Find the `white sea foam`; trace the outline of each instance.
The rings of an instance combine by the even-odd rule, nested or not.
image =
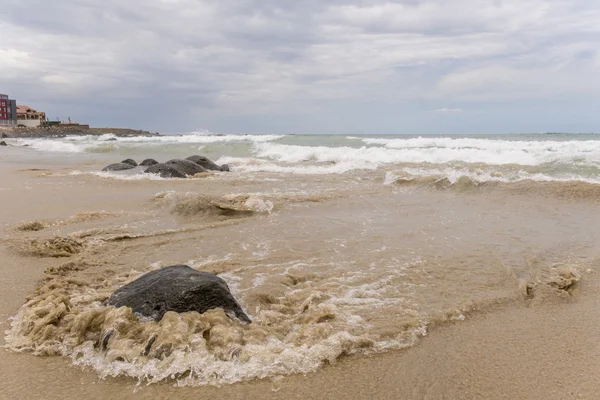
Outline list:
[[[73,153],[94,152],[105,152],[113,150],[123,145],[138,146],[155,146],[169,144],[197,144],[204,145],[214,143],[261,143],[274,141],[285,136],[281,135],[218,135],[196,134],[165,136],[148,136],[118,137],[113,134],[106,134],[102,135],[89,135],[81,136],[75,135],[58,138],[47,139],[43,138],[27,139],[19,139],[17,144],[26,145],[35,150],[47,152]],[[199,150],[203,149],[203,146],[198,146]]]
[[[414,138],[404,139],[362,138],[363,143],[371,145],[381,145],[388,149],[392,149],[401,151],[408,156],[420,154],[424,155],[421,162],[427,162],[440,163],[452,161],[477,162],[492,164],[507,164],[536,165],[552,162],[570,162],[574,161],[600,163],[600,141],[592,140],[548,141],[522,140],[500,140],[468,138]]]
[[[371,163],[362,163],[360,166],[358,163],[349,161],[345,162],[318,165],[314,164],[308,164],[300,165],[296,164],[292,165],[280,164],[266,160],[251,158],[222,157],[216,163],[221,164],[225,163],[231,166],[234,171],[243,173],[258,172],[316,175],[335,174],[339,174],[358,169],[371,170],[376,169],[378,165]]]
[[[81,175],[90,175],[97,176],[102,178],[122,180],[130,181],[143,180],[156,180],[179,179],[195,179],[193,178],[164,178],[158,175],[159,174],[143,173],[141,172],[133,174],[121,174],[113,172],[105,171],[82,171],[76,170],[69,173],[74,176]]]
[[[477,139],[469,139],[460,145],[456,142],[463,139],[443,139],[438,143],[439,147],[431,147],[434,139],[427,139],[423,142],[418,142],[419,139],[406,139],[411,147],[403,148],[392,148],[377,146],[365,146],[358,148],[343,146],[338,147],[287,145],[276,143],[255,143],[253,147],[254,158],[222,157],[218,162],[231,164],[237,171],[248,172],[262,172],[304,174],[328,174],[343,173],[354,170],[373,170],[385,165],[402,164],[454,164],[456,169],[467,164],[486,164],[492,166],[519,166],[528,167],[546,164],[550,166],[560,164],[585,168],[596,168],[600,163],[600,141],[581,141],[576,143],[564,142],[535,142],[489,141]],[[362,139],[372,141],[393,141],[394,145],[405,139]],[[559,179],[567,180],[578,179],[577,174],[563,175]],[[430,147],[415,147],[417,144]],[[554,172],[548,179],[555,177]],[[441,147],[445,142],[448,147]]]
[[[385,143],[387,147],[364,147],[358,148],[346,147],[304,146],[263,143],[255,145],[256,156],[288,163],[295,163],[303,161],[328,162],[355,162],[358,170],[366,166],[399,163],[425,163],[440,164],[452,162],[477,163],[496,165],[516,164],[521,165],[537,165],[554,162],[575,163],[600,163],[600,141],[540,142],[525,142],[473,139],[362,139],[369,143]]]
[[[93,153],[100,153],[109,152],[119,147],[118,146],[115,141],[100,140],[95,136],[71,136],[59,139],[19,139],[18,144],[24,146],[28,146],[32,149],[44,152],[69,153],[82,153],[86,152]]]
[[[252,309],[253,324],[243,326],[228,318],[218,309],[201,315],[168,313],[160,323],[137,319],[126,308],[116,309],[103,305],[101,301],[110,292],[110,288],[68,284],[64,289],[68,292],[70,309],[64,307],[65,296],[55,296],[52,290],[26,303],[12,319],[11,327],[6,333],[7,347],[17,351],[31,351],[37,354],[59,354],[71,358],[75,365],[91,367],[102,377],[115,376],[130,376],[150,383],[174,379],[178,385],[224,384],[289,374],[314,372],[327,362],[334,363],[340,355],[381,351],[413,345],[416,337],[426,333],[427,318],[421,319],[408,298],[411,293],[410,287],[403,284],[406,271],[412,264],[382,266],[386,272],[373,277],[373,271],[353,271],[346,265],[330,264],[331,272],[313,281],[309,274],[298,288],[284,290],[274,297],[275,304],[265,303]],[[308,265],[296,261],[282,264],[255,265],[221,275],[227,282],[234,294],[244,305],[246,296],[268,291],[288,273],[302,273]],[[364,317],[373,308],[390,307],[406,313],[419,325],[414,328],[399,326],[396,338],[382,337],[371,332],[371,325]],[[92,338],[111,331],[115,332],[103,350]],[[33,323],[40,326],[51,325],[45,337],[27,328]],[[156,353],[141,354],[149,340],[154,344]],[[124,278],[130,281],[142,272],[135,272]],[[135,332],[136,339],[127,338],[127,332]],[[115,285],[122,284],[122,278],[116,278]],[[60,315],[50,322],[48,315]],[[155,269],[161,264],[153,264],[150,269]]]
[[[100,141],[117,140],[118,140],[118,137],[114,134],[110,133],[108,134],[104,134],[99,136],[98,139]]]
[[[241,135],[231,134],[221,135],[199,134],[190,134],[186,135],[152,136],[149,137],[143,136],[119,138],[119,141],[125,143],[131,142],[136,143],[144,142],[145,143],[179,143],[183,144],[188,143],[200,144],[219,143],[230,143],[237,142],[258,143],[274,141],[284,137],[284,135],[257,135],[245,134]]]
[[[36,139],[29,139],[27,140],[20,140],[19,145],[26,145],[33,149],[40,151],[52,152],[75,153],[85,152],[85,147],[78,145],[74,143],[67,142],[60,140]]]
[[[424,178],[446,179],[452,186],[464,178],[466,178],[475,183],[495,182],[508,183],[512,183],[525,181],[544,182],[584,182],[594,184],[600,184],[600,178],[588,178],[573,174],[561,174],[554,176],[542,173],[531,173],[523,170],[503,172],[479,169],[475,170],[459,169],[447,168],[439,169],[402,168],[402,169],[386,172],[384,180],[384,185],[389,185],[401,181],[409,181]]]

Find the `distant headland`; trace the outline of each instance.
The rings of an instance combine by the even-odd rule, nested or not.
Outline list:
[[[55,121],[47,120],[45,111],[39,111],[26,105],[18,104],[16,100],[10,98],[5,94],[0,94],[0,136],[21,138],[28,137],[63,137],[69,135],[100,135],[112,133],[118,136],[156,136],[160,134],[141,130],[118,128],[93,128],[86,124],[81,124],[71,121],[70,117],[67,118],[68,121],[61,121],[58,117]]]
[[[62,137],[72,135],[96,135],[113,134],[120,137],[135,136],[162,136],[157,132],[153,132],[141,130],[122,128],[95,128],[88,125],[72,124],[47,124],[36,127],[0,127],[0,136],[4,137],[23,138],[52,137]]]

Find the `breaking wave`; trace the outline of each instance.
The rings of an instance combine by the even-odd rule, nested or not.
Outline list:
[[[122,147],[141,146],[145,145],[150,146],[169,144],[175,145],[180,144],[206,144],[261,143],[274,141],[284,137],[284,135],[259,135],[243,134],[239,135],[231,134],[220,135],[202,133],[162,136],[142,136],[120,137],[113,134],[77,136],[67,136],[63,138],[48,138],[18,139],[18,145],[27,146],[35,150],[47,152],[70,153],[106,153],[114,151]]]
[[[396,183],[425,182],[434,182],[444,180],[453,185],[459,182],[467,180],[475,184],[480,184],[492,182],[505,183],[515,183],[527,181],[536,182],[555,182],[559,183],[578,182],[590,184],[600,184],[600,178],[587,178],[573,174],[565,174],[554,176],[542,173],[532,173],[522,170],[501,172],[503,171],[484,169],[456,169],[452,168],[438,169],[410,168],[402,168],[402,169],[385,172],[384,184],[388,185]]]
[[[362,142],[371,145],[380,145],[386,148],[408,151],[426,151],[437,155],[441,151],[451,155],[463,155],[451,159],[467,162],[483,162],[489,164],[506,164],[535,165],[559,161],[571,161],[594,162],[600,161],[600,141],[592,140],[549,141],[529,140],[505,140],[462,138],[414,138],[404,139],[362,138]]]
[[[131,142],[145,142],[168,143],[187,143],[198,144],[221,143],[230,143],[234,142],[245,143],[260,143],[274,141],[283,138],[285,135],[265,135],[243,134],[216,134],[198,132],[190,134],[148,137],[141,136],[137,137],[130,137],[120,138],[119,141],[124,143]]]
[[[459,162],[471,164],[480,163],[491,165],[507,165],[511,164],[529,166],[556,163],[598,165],[600,161],[600,141],[570,141],[558,142],[536,141],[509,141],[482,139],[452,139],[448,138],[428,139],[420,138],[416,139],[362,139],[366,144],[383,146],[364,146],[360,148],[345,146],[335,147],[287,145],[272,143],[260,143],[255,145],[255,154],[260,157],[287,163],[294,163],[310,161],[319,162],[352,162],[357,170],[386,164],[409,163],[423,163],[440,164]]]
[[[378,167],[374,164],[365,164],[357,165],[357,163],[351,161],[336,163],[332,162],[323,164],[285,164],[272,162],[258,158],[226,157],[221,157],[217,162],[222,164],[224,163],[230,165],[234,171],[243,173],[254,172],[259,172],[313,175],[340,174],[359,169],[367,169],[372,170]]]

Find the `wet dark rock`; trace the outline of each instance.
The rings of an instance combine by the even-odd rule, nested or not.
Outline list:
[[[222,171],[221,167],[206,157],[197,155],[192,155],[194,156],[187,157],[186,160],[189,160],[201,166],[207,170],[209,170]]]
[[[137,167],[138,165],[136,161],[132,159],[128,159],[121,161],[121,163],[128,164],[133,165],[131,166]]]
[[[111,164],[102,169],[102,171],[120,171],[135,168],[135,166],[131,164],[122,162],[120,163]]]
[[[231,293],[225,281],[214,274],[198,271],[184,265],[177,265],[150,272],[115,291],[107,302],[116,307],[130,307],[134,312],[158,321],[169,311],[180,313],[196,311],[201,314],[211,309],[222,308],[228,315],[237,317],[241,321],[247,323],[251,322]]]
[[[165,165],[169,166],[177,170],[187,176],[191,176],[203,172],[207,172],[207,170],[201,166],[193,162],[188,160],[178,159],[174,159],[166,162],[165,161]]]
[[[221,170],[221,171],[228,172],[230,172],[230,168],[228,164],[224,164],[220,166]]]
[[[0,141],[0,146],[8,146],[6,142],[4,141]]]
[[[5,138],[9,138],[9,136],[7,134],[3,133],[0,135],[0,138],[4,139]]]
[[[145,159],[138,165],[143,166],[150,166],[158,164],[158,161],[157,161],[153,159]]]
[[[157,174],[164,178],[184,178],[187,176],[178,170],[172,167],[162,163],[160,163],[151,166],[142,172],[147,173]]]

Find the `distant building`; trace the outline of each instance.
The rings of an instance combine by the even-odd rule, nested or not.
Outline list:
[[[17,123],[18,125],[22,125],[28,127],[38,127],[46,122],[46,116],[44,112],[39,112],[27,106],[23,105],[16,105]]]
[[[17,122],[16,101],[9,99],[8,95],[0,94],[0,126],[16,126]]]

